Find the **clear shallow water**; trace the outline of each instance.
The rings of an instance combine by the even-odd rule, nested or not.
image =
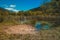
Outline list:
[[[44,29],[49,29],[50,25],[49,27],[49,24],[42,25],[42,23],[40,22],[36,22],[35,26],[37,30]]]
[[[36,29],[39,30],[43,27],[42,26],[40,22],[37,22],[35,25]]]

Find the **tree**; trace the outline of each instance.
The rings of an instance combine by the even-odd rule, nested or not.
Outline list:
[[[19,11],[17,14],[17,15],[22,16],[24,15],[24,12],[23,11]]]

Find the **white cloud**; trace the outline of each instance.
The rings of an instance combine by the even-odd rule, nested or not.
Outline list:
[[[5,3],[6,8],[5,6],[5,9],[10,10],[16,12],[20,11],[16,9],[13,9],[17,6],[12,4],[7,6]]]
[[[13,12],[17,12],[20,11],[13,8],[6,8],[4,9],[15,11]]]
[[[5,4],[1,6],[5,7],[9,7],[14,8],[17,6],[12,4],[10,5]]]
[[[16,7],[16,5],[12,5],[11,3],[10,7],[14,7],[12,8]]]
[[[14,12],[18,12],[20,10],[13,9]]]
[[[13,8],[4,8],[8,10],[13,10]]]

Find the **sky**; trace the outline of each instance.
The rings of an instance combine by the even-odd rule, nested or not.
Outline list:
[[[0,0],[0,7],[2,7],[6,9],[18,12],[19,11],[24,11],[34,8],[38,7],[44,3],[42,2],[46,2],[44,1],[48,2],[45,0]],[[51,0],[47,0],[49,1]]]

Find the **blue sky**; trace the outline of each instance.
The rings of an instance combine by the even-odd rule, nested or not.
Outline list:
[[[23,10],[23,11],[27,10],[38,7],[38,6],[42,5],[44,1],[47,1],[45,0],[0,0],[0,7],[2,7],[6,9],[16,11]]]

